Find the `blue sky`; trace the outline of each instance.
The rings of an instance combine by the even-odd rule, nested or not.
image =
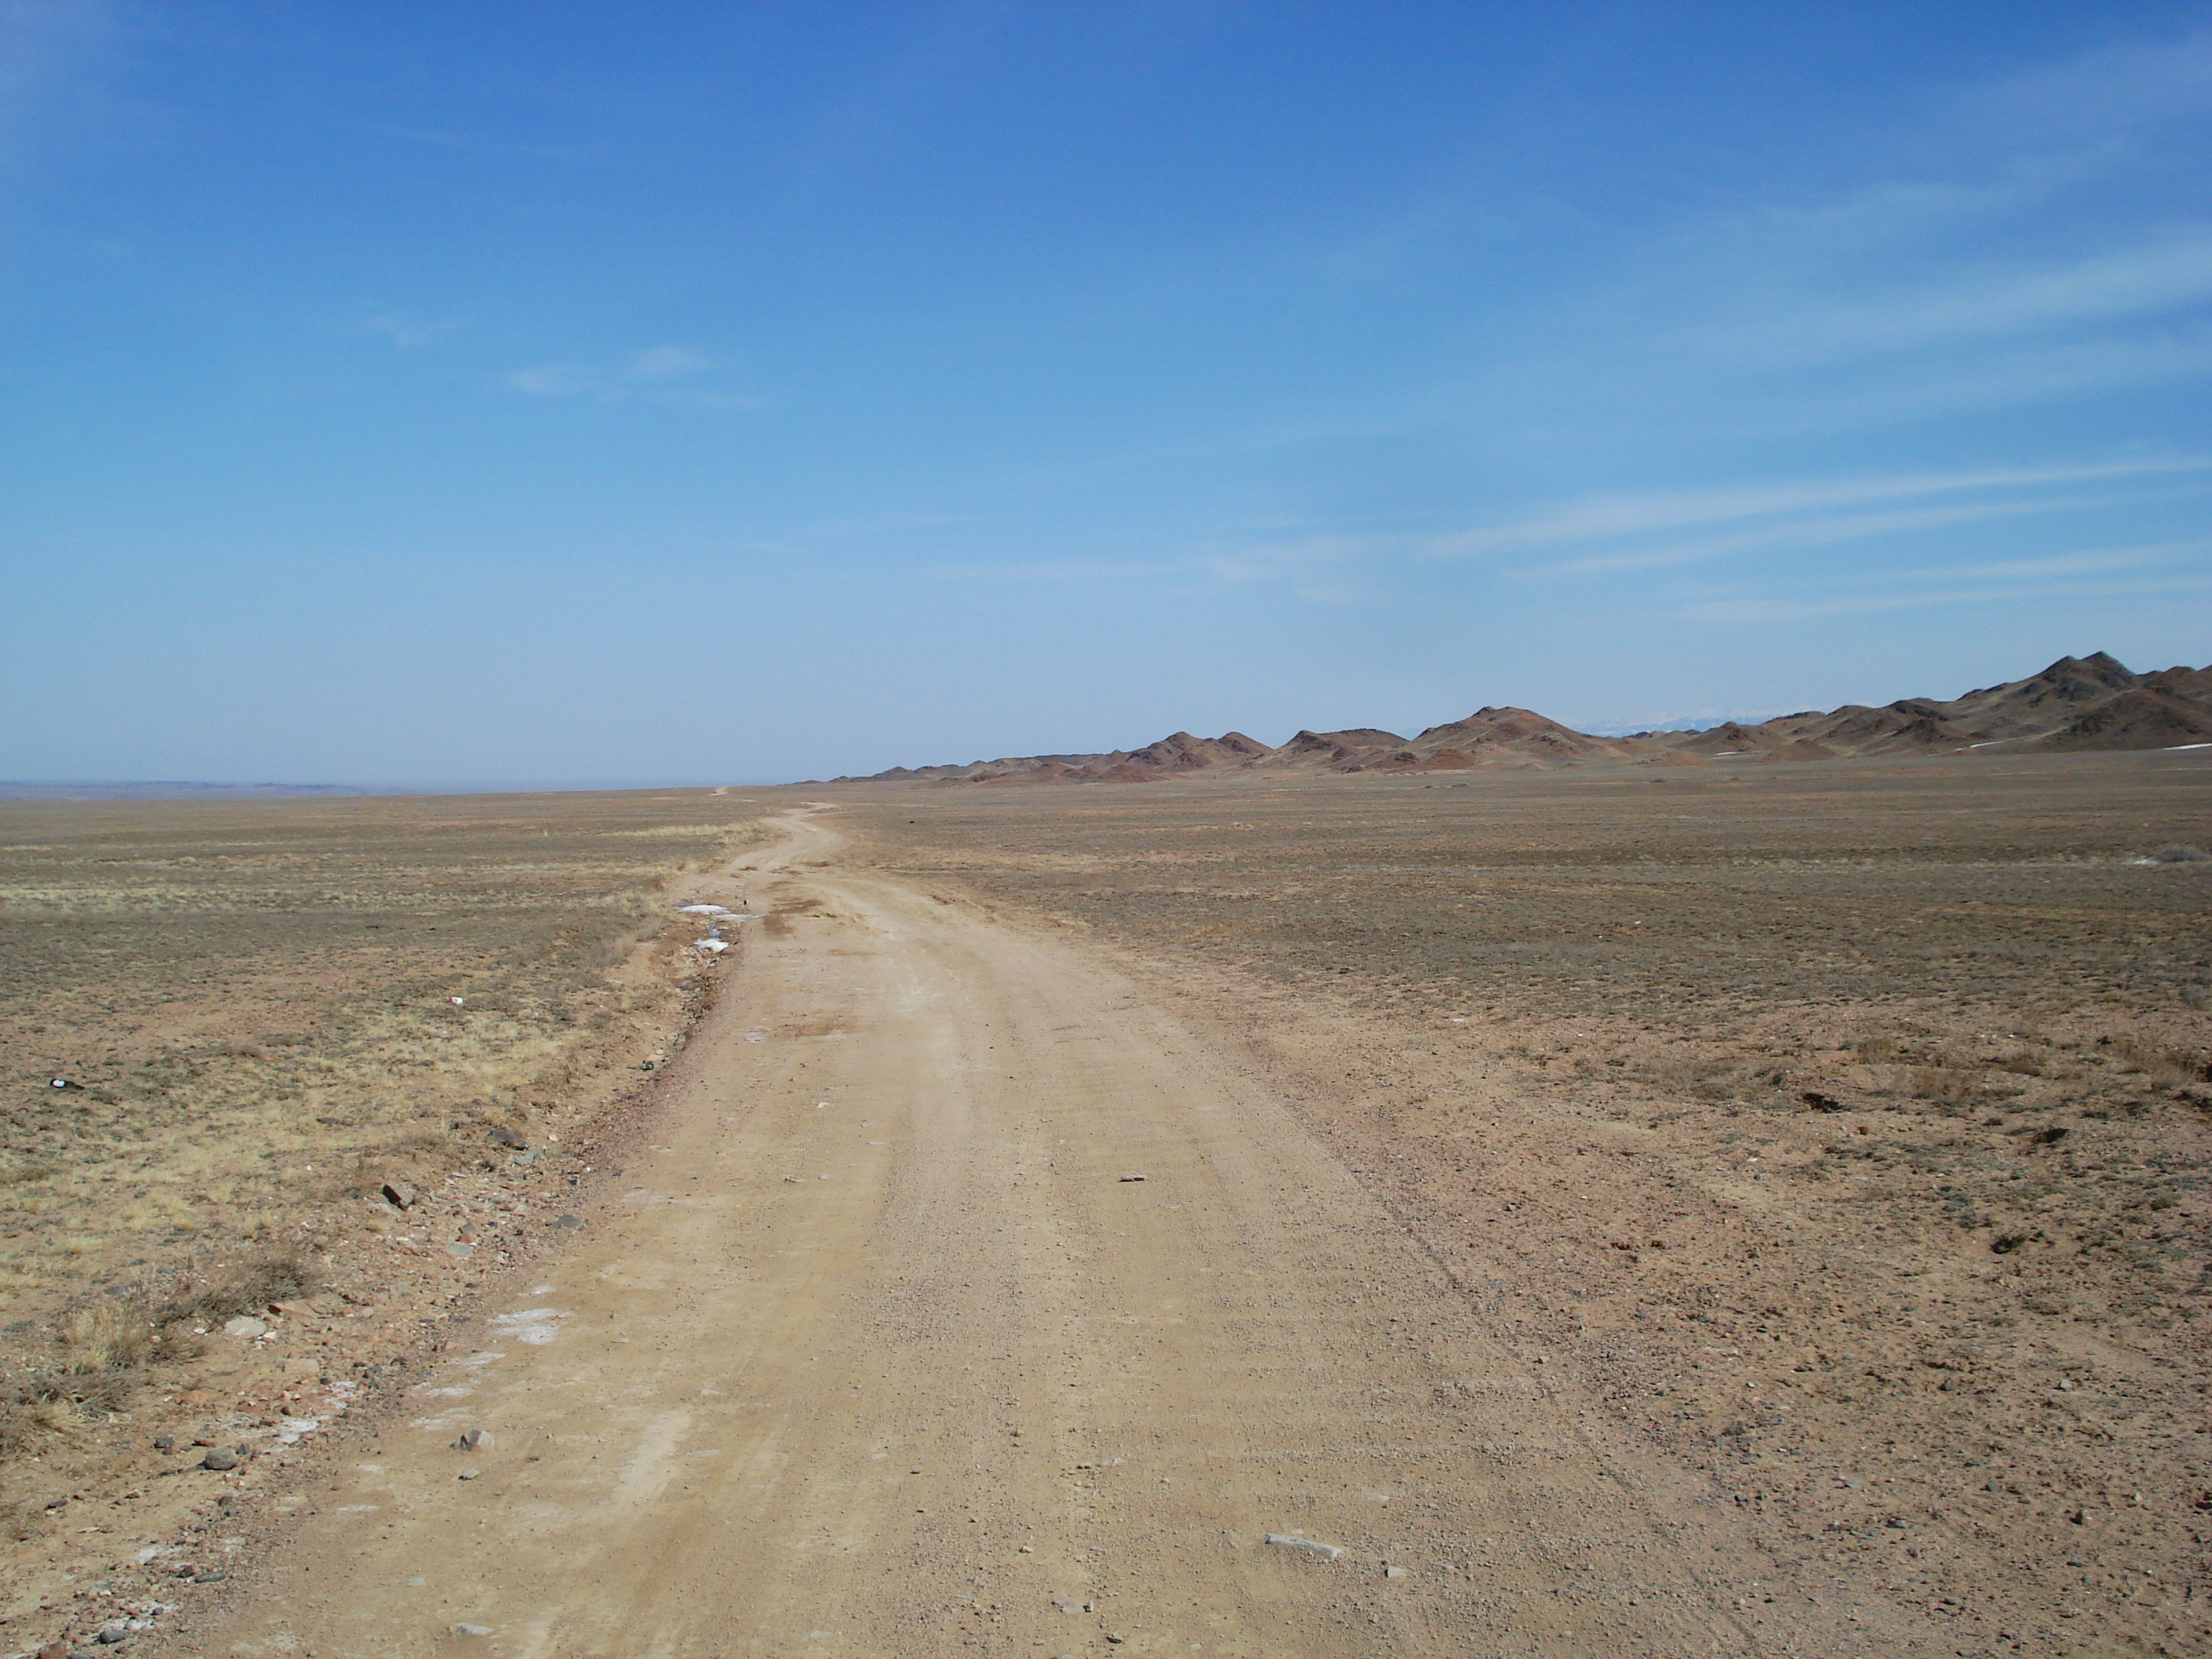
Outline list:
[[[0,777],[442,781],[500,779],[769,781],[999,754],[1137,745],[1170,731],[1428,725],[1509,702],[1601,730],[1965,690],[2100,647],[2142,669],[2212,656],[2212,5],[1228,4],[118,4],[0,0]]]

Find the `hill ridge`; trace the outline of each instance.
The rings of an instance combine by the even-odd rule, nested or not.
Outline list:
[[[1019,757],[888,770],[833,781],[902,781],[934,785],[1004,786],[1157,781],[1199,775],[1537,769],[1603,762],[1680,766],[1722,762],[1780,763],[1889,755],[2148,749],[2212,743],[2212,667],[2177,666],[2139,675],[2106,652],[2062,657],[2033,675],[1942,700],[1909,696],[1877,707],[1856,703],[1699,729],[1656,730],[1613,738],[1583,732],[1525,707],[1487,706],[1407,738],[1382,728],[1303,729],[1274,748],[1234,730],[1209,739],[1180,730],[1134,750]]]

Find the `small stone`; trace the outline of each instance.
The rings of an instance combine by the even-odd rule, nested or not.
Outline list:
[[[1392,1579],[1402,1578],[1407,1576],[1407,1569],[1401,1565],[1387,1565],[1384,1570],[1384,1577]]]
[[[473,1255],[475,1252],[475,1246],[465,1243],[456,1243],[448,1244],[443,1247],[446,1254],[457,1258],[466,1258]]]
[[[1108,1632],[1105,1637],[1107,1642],[1113,1644],[1120,1644],[1125,1642],[1125,1638],[1118,1632]]]
[[[454,1449],[471,1450],[489,1446],[492,1437],[488,1431],[479,1427],[470,1429],[463,1432],[452,1445]]]
[[[491,1627],[467,1622],[457,1622],[451,1626],[453,1635],[466,1638],[475,1638],[487,1636],[494,1632]]]
[[[200,1466],[211,1471],[224,1472],[237,1468],[240,1461],[237,1453],[228,1449],[216,1448],[207,1451]]]
[[[112,1622],[103,1626],[98,1633],[95,1640],[104,1645],[118,1644],[126,1639],[130,1633],[127,1625],[120,1622]]]
[[[241,1315],[233,1317],[225,1322],[223,1329],[227,1334],[243,1339],[254,1339],[267,1334],[270,1328],[265,1322],[252,1316]]]
[[[480,1478],[481,1471],[477,1469],[471,1468],[459,1472],[457,1478],[462,1480],[473,1480]]]
[[[1141,1173],[1130,1173],[1120,1176],[1119,1180],[1123,1183],[1145,1182],[1147,1178],[1146,1175]]]
[[[174,1437],[167,1434],[155,1437],[153,1443],[154,1449],[164,1452],[173,1450],[176,1443]]]
[[[497,1145],[515,1151],[527,1150],[528,1143],[524,1137],[512,1131],[501,1127],[494,1127],[489,1132],[489,1137]]]
[[[553,1228],[559,1231],[572,1231],[584,1229],[586,1223],[582,1218],[571,1214],[565,1214],[556,1218],[552,1224]]]
[[[384,1182],[380,1189],[381,1195],[394,1206],[402,1210],[411,1209],[417,1201],[417,1193],[409,1183],[395,1178]]]
[[[1317,1555],[1327,1560],[1334,1561],[1341,1553],[1339,1547],[1314,1540],[1286,1534],[1270,1534],[1266,1535],[1265,1540],[1267,1545],[1297,1549]]]
[[[191,1580],[196,1585],[206,1585],[222,1582],[229,1577],[228,1571],[224,1569],[213,1569],[195,1574]]]

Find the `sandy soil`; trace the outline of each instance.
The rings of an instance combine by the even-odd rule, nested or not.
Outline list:
[[[941,1652],[2093,1654],[2201,1652],[2212,1478],[2203,1328],[2212,1141],[2206,866],[2138,861],[2165,842],[2212,842],[2212,772],[2200,755],[1812,769],[1656,784],[1648,776],[1175,786],[1084,797],[857,787],[775,821],[783,842],[725,877],[773,908],[629,1148],[566,1242],[459,1299],[434,1371],[356,1413],[325,1450],[200,1508],[176,1558],[223,1565],[136,1641],[169,1652],[550,1655]]]
[[[1738,1509],[1594,1419],[1589,1402],[1525,1358],[1249,1068],[1071,944],[922,886],[841,866],[836,832],[795,814],[773,879],[783,923],[684,1056],[653,1143],[629,1165],[619,1204],[533,1284],[517,1280],[357,1458],[295,1495],[293,1531],[263,1571],[236,1579],[222,1615],[183,1626],[169,1651],[376,1655],[914,1654],[970,1649],[1251,1654],[1741,1652],[1759,1644],[1736,1601],[1757,1570]]]

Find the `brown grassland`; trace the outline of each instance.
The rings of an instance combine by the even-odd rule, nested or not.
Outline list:
[[[1654,769],[1222,779],[1032,790],[837,784],[787,791],[0,806],[0,1042],[9,1059],[0,1126],[0,1469],[18,1583],[0,1642],[84,1596],[149,1595],[129,1547],[163,1534],[156,1430],[278,1450],[428,1342],[483,1273],[588,1222],[592,1152],[642,1109],[637,1087],[714,993],[743,998],[743,954],[705,963],[673,904],[742,896],[720,869],[771,807],[826,800],[855,860],[1069,933],[1151,988],[1286,1097],[1435,1262],[1621,1456],[1686,1465],[1728,1497],[1773,1564],[1764,1596],[1828,1609],[1877,1596],[1946,1622],[1961,1651],[2183,1652],[2201,1645],[2212,1493],[2206,1298],[2212,1284],[2212,861],[2159,850],[2212,848],[2212,750]],[[271,1327],[243,1349],[200,1334],[234,1312]]]
[[[404,1357],[501,1249],[522,1247],[542,1206],[584,1180],[571,1148],[586,1144],[705,1003],[714,971],[689,945],[704,929],[671,912],[756,832],[754,796],[695,790],[501,797],[0,805],[0,1523],[20,1553],[9,1613],[25,1613],[89,1575],[82,1512],[149,1490],[152,1428],[267,1431],[289,1413],[338,1410],[362,1376]],[[204,1338],[210,1323],[245,1313],[273,1327],[246,1358]],[[404,1211],[381,1196],[388,1181],[412,1200]]]
[[[1624,1455],[1690,1462],[1747,1512],[1773,1562],[1770,1598],[1904,1603],[1950,1626],[1965,1651],[2201,1651],[2211,1510],[2212,865],[2174,848],[2212,849],[2212,753],[2200,751],[1752,767],[1689,775],[1638,769],[1024,792],[951,787],[842,795],[882,863],[1081,930],[1265,1069],[1432,1255],[1570,1393],[1601,1402]]]

